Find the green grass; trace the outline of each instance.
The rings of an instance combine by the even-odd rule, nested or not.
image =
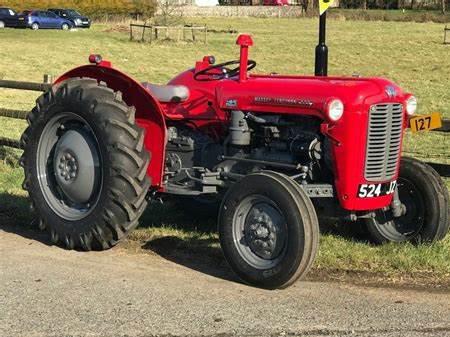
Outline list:
[[[75,66],[86,63],[89,53],[100,53],[117,67],[139,79],[163,84],[179,72],[191,66],[204,55],[214,54],[219,62],[239,57],[234,34],[210,34],[208,44],[163,42],[152,45],[128,41],[128,34],[115,27],[96,25],[93,29],[74,32],[14,30],[0,30],[0,78],[20,80],[40,81],[44,73],[58,75]],[[443,26],[439,24],[329,20],[330,75],[359,73],[364,76],[381,76],[390,78],[407,90],[415,93],[419,99],[421,113],[438,111],[450,119],[450,66],[449,47],[442,44]],[[431,279],[435,282],[450,285],[450,238],[436,245],[415,247],[410,244],[375,247],[349,238],[328,234],[323,236],[315,270],[319,275],[323,272],[334,275],[351,272],[374,275],[382,274],[393,279]],[[249,18],[205,19],[197,18],[189,20],[219,30],[231,27],[239,31],[253,34],[256,46],[251,49],[251,57],[258,62],[258,72],[267,72],[312,74],[314,48],[317,43],[317,19],[261,19]],[[186,256],[210,255],[222,262],[214,227],[214,220],[197,220],[180,211],[153,206],[147,211],[139,229],[132,233],[130,240],[141,245],[154,243],[163,238],[170,237],[169,245]],[[19,152],[0,148],[0,223],[23,225],[33,220],[26,207],[25,194],[21,189],[22,172],[16,163]],[[429,161],[450,163],[450,136],[442,133],[426,133],[406,136],[405,153]],[[0,89],[0,107],[30,109],[37,95],[33,93]],[[2,129],[0,135],[18,138],[25,127],[25,122],[0,118]]]

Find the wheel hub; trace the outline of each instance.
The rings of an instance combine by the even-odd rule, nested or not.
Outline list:
[[[284,231],[280,230],[283,224],[283,220],[281,214],[272,206],[268,204],[262,203],[251,208],[247,216],[244,231],[244,238],[252,252],[261,258],[269,260],[275,258],[280,255],[284,245]]]
[[[72,153],[68,152],[67,152],[63,154],[62,154],[59,161],[59,164],[56,170],[57,174],[59,175],[61,180],[63,179],[67,182],[72,182],[77,179],[78,173],[78,162],[76,158]]]
[[[90,138],[84,131],[75,129],[65,132],[56,145],[54,156],[54,170],[57,183],[67,198],[74,203],[79,204],[84,204],[89,201],[95,188],[96,176],[98,169],[98,157],[97,153],[94,149]]]

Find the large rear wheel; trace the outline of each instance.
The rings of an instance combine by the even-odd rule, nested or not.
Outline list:
[[[398,180],[398,190],[400,202],[403,204],[404,214],[399,217],[394,217],[391,209],[379,210],[374,218],[366,219],[366,223],[371,240],[375,243],[380,244],[391,242],[402,242],[409,241],[415,243],[428,243],[437,241],[443,239],[446,235],[449,229],[450,222],[449,215],[449,196],[447,188],[437,172],[430,166],[418,160],[411,158],[405,157],[401,159],[400,168],[400,172]]]
[[[147,205],[146,196],[151,183],[146,173],[150,158],[144,147],[144,131],[134,124],[134,110],[123,102],[120,93],[116,93],[105,85],[91,79],[70,79],[40,97],[36,106],[28,116],[29,125],[22,137],[24,152],[21,162],[25,172],[25,180],[23,186],[29,193],[32,204],[39,218],[40,227],[47,228],[54,243],[63,244],[67,249],[100,250],[112,247],[138,224],[138,220]]]
[[[311,266],[317,252],[319,231],[317,217],[313,206],[307,195],[291,180],[285,176],[272,172],[263,172],[249,175],[231,188],[226,195],[221,206],[219,216],[219,230],[221,245],[225,256],[231,267],[243,281],[252,285],[270,289],[285,288],[307,273]]]

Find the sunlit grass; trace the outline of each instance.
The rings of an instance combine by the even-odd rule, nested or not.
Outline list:
[[[161,42],[151,45],[128,41],[129,34],[112,30],[108,26],[98,25],[92,29],[73,32],[0,29],[0,78],[19,80],[40,81],[44,73],[56,75],[86,62],[89,53],[100,53],[116,66],[139,80],[164,83],[205,55],[215,55],[219,62],[239,57],[234,34],[209,34],[209,44]],[[388,77],[418,96],[422,113],[441,111],[444,117],[450,118],[450,47],[442,44],[443,25],[430,23],[410,23],[350,21],[329,20],[330,74],[336,75],[357,73],[366,76]],[[367,273],[383,273],[390,276],[415,275],[429,275],[445,283],[450,279],[450,239],[432,246],[392,245],[377,247],[338,236],[323,235],[320,250],[315,266],[316,270],[335,271],[354,271]],[[317,43],[317,19],[255,19],[248,18],[206,19],[196,18],[191,21],[219,30],[231,27],[241,32],[252,33],[255,44],[250,56],[258,62],[258,72],[267,72],[312,74],[314,48]],[[129,239],[140,244],[163,237],[179,238],[177,248],[187,249],[192,254],[199,252],[206,254],[217,251],[218,243],[214,219],[209,219],[208,223],[195,223],[187,214],[174,210],[150,208],[142,219],[140,228],[131,234]],[[18,151],[0,148],[0,222],[24,226],[31,220],[21,187],[23,177],[21,169],[17,167]],[[406,135],[405,154],[418,157],[427,161],[450,163],[450,136],[442,133],[427,133],[418,135]],[[34,93],[0,89],[0,108],[31,109],[38,94]],[[0,118],[1,129],[0,135],[18,139],[26,124],[22,121]]]

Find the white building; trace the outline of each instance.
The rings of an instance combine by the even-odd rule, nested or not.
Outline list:
[[[197,6],[202,7],[212,7],[220,5],[218,0],[194,0],[194,4]]]

